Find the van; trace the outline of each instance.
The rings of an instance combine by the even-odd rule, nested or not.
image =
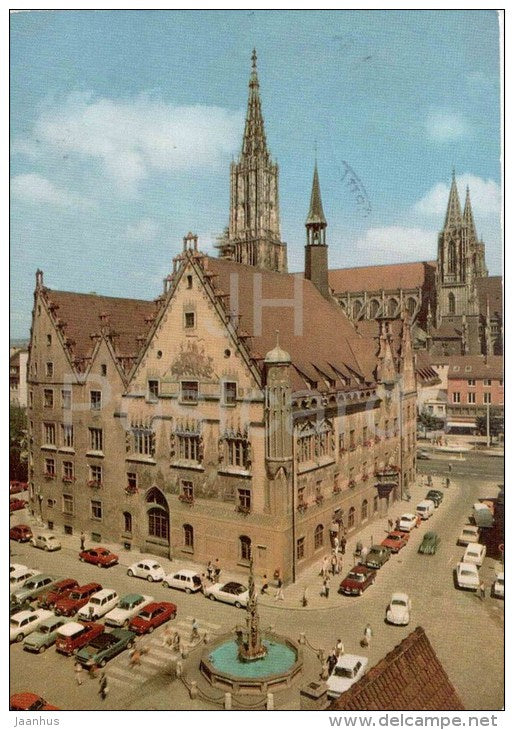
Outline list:
[[[58,631],[56,642],[56,651],[69,656],[105,631],[102,624],[91,623],[85,624],[74,621],[72,621],[62,626]]]
[[[88,603],[81,608],[77,615],[78,619],[91,621],[96,620],[106,614],[117,606],[119,599],[117,592],[112,589],[102,589],[91,596]]]
[[[60,542],[54,535],[41,533],[33,536],[31,543],[34,547],[46,550],[47,551],[53,551],[58,550],[62,547]]]
[[[435,505],[433,501],[428,499],[425,499],[418,504],[416,508],[416,513],[420,516],[422,520],[427,520],[434,513],[435,509]]]
[[[41,571],[27,568],[23,568],[21,569],[16,569],[10,573],[10,593],[13,593],[21,588],[28,579],[34,576],[41,574]]]
[[[164,576],[163,586],[182,590],[189,594],[190,593],[200,591],[202,588],[201,576],[194,570],[183,569],[175,573]]]

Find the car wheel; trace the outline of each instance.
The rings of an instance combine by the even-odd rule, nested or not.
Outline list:
[[[362,596],[363,595],[363,591],[361,588],[358,593],[359,596]]]
[[[209,597],[209,599],[214,601],[215,599],[216,601],[216,598],[214,594],[210,593],[208,597]]]
[[[130,649],[134,646],[134,640],[130,640],[127,645],[127,648]]]
[[[155,627],[151,626],[148,629],[148,633],[151,634],[153,632],[154,628]]]
[[[185,589],[185,593],[189,595],[190,593],[191,595],[191,590],[189,587]]]
[[[23,641],[24,637],[25,638],[23,633],[20,633],[16,638],[16,640],[18,643],[22,641]]]
[[[149,574],[147,577],[147,581],[149,582],[153,582],[153,576]]]
[[[101,668],[105,667],[106,663],[106,659],[102,659],[99,663],[99,665]]]
[[[46,645],[43,645],[39,648],[38,653],[40,653],[40,654],[45,652],[46,648],[47,648]]]
[[[162,587],[169,588],[169,584],[165,581],[163,581],[162,585],[164,586]]]
[[[241,603],[238,601],[237,600],[234,604],[236,608],[241,608]]]
[[[127,572],[127,574],[129,577],[133,577],[134,575],[133,569],[132,571],[130,568]]]
[[[79,561],[82,562],[84,562],[84,558],[83,557],[79,557]]]

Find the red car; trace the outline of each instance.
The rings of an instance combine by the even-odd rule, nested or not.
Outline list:
[[[389,533],[386,538],[382,541],[381,545],[390,549],[394,553],[398,553],[407,543],[410,537],[410,533],[396,530]]]
[[[54,612],[58,615],[71,616],[73,615],[88,602],[92,594],[102,590],[102,586],[97,583],[90,583],[83,586],[71,590],[69,594],[56,600],[54,606]]]
[[[61,709],[48,703],[44,699],[37,695],[32,693],[27,692],[13,695],[10,697],[9,706],[9,710],[22,711],[53,711]]]
[[[76,651],[84,646],[88,645],[91,641],[104,632],[105,628],[103,624],[87,622],[78,622],[72,621],[65,624],[58,630],[56,642],[56,651],[65,655],[70,656]]]
[[[57,600],[68,596],[72,590],[79,587],[78,582],[74,579],[67,578],[69,579],[64,579],[54,584],[50,590],[39,595],[38,600],[38,606],[44,608],[52,609]]]
[[[98,547],[85,550],[79,553],[79,557],[80,561],[89,563],[103,567],[109,567],[118,564],[118,556],[107,549],[103,547]]]
[[[376,571],[361,564],[354,566],[354,567],[340,584],[339,592],[348,595],[361,595],[368,587],[374,583],[377,573]]]
[[[11,481],[10,484],[10,494],[13,494],[22,492],[27,490],[28,488],[28,484],[24,482],[16,481]]]
[[[26,501],[21,499],[15,498],[16,499],[11,499],[9,505],[9,511],[11,512],[15,512],[13,511],[24,509],[27,503]]]
[[[16,525],[10,528],[9,534],[9,538],[16,541],[21,542],[28,542],[33,536],[32,531],[28,525],[19,524],[21,525]]]
[[[167,621],[176,617],[177,606],[170,602],[154,602],[149,604],[136,616],[129,623],[129,630],[139,635],[152,632],[156,627]]]

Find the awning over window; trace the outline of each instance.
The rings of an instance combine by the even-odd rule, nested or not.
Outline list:
[[[452,421],[447,421],[446,424],[447,428],[469,428],[473,429],[477,428],[476,423],[475,421],[458,422]]]

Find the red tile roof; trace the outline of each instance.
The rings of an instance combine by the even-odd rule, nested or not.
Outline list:
[[[418,288],[423,286],[429,270],[434,270],[436,265],[435,261],[420,262],[371,266],[329,270],[329,284],[332,290],[338,294],[348,292],[374,291]]]
[[[503,356],[495,355],[490,356],[480,355],[472,356],[455,356],[449,358],[448,379],[467,379],[471,378],[486,379],[503,379]]]
[[[465,709],[422,628],[418,627],[370,670],[354,685],[331,704],[328,710],[363,711],[461,711]]]

